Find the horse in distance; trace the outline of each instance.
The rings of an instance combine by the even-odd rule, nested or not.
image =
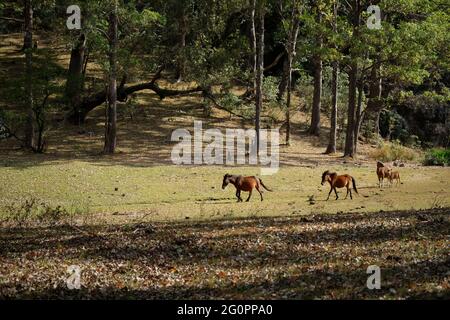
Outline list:
[[[270,192],[274,191],[265,186],[261,179],[257,177],[253,176],[246,176],[225,174],[223,178],[222,189],[226,188],[228,184],[233,184],[236,189],[236,197],[238,198],[238,202],[243,202],[243,199],[241,197],[241,191],[249,192],[249,195],[246,201],[249,202],[252,195],[253,190],[256,189],[260,195],[261,201],[263,201],[263,197],[262,192],[263,192],[263,188]]]

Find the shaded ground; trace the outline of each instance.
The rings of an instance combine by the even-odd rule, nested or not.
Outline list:
[[[376,298],[450,298],[449,266],[450,209],[436,209],[417,212],[390,212],[367,214],[311,215],[299,217],[228,219],[206,222],[154,223],[85,226],[76,228],[67,226],[30,229],[1,229],[0,234],[0,298],[106,298],[187,299],[206,298],[247,299]],[[71,291],[66,288],[65,280],[69,274],[65,271],[70,264],[82,267],[80,290]],[[378,265],[381,269],[381,290],[367,290],[366,285],[367,277],[366,270],[369,265]]]
[[[193,132],[194,120],[202,120],[204,129],[215,128],[221,129],[232,128],[253,128],[253,121],[246,121],[216,108],[199,94],[183,97],[167,98],[162,100],[150,90],[145,90],[134,95],[127,104],[118,103],[118,154],[113,157],[101,157],[104,138],[104,106],[100,106],[90,113],[85,124],[81,126],[72,126],[61,121],[64,117],[64,110],[52,111],[48,118],[50,129],[47,133],[48,148],[45,155],[31,157],[19,150],[19,143],[13,139],[6,141],[0,141],[0,159],[5,159],[22,166],[30,166],[44,162],[74,159],[93,162],[118,163],[125,165],[150,166],[171,164],[170,154],[174,143],[170,141],[173,130],[185,128]],[[291,165],[315,166],[319,164],[343,163],[343,159],[338,158],[341,154],[333,156],[324,156],[328,138],[328,117],[323,115],[322,122],[323,128],[320,137],[312,137],[303,133],[309,124],[309,116],[300,111],[299,97],[294,96],[292,105],[299,106],[292,111],[292,139],[291,146],[280,146],[280,160],[282,164]],[[6,84],[0,88],[0,107],[24,116],[26,108],[21,94],[17,97],[11,96],[11,92],[17,89],[18,84],[11,80],[11,74],[19,79],[24,73],[24,55],[19,52],[23,39],[22,34],[0,35],[0,81]],[[64,91],[65,71],[68,67],[70,55],[65,43],[51,35],[45,34],[41,36],[36,35],[42,49],[52,48],[52,56],[51,63],[61,71],[56,85],[61,86],[60,91]],[[87,92],[91,90],[89,86],[91,82],[100,82],[103,76],[99,66],[94,63],[88,63],[88,71]],[[264,115],[270,114],[279,120],[274,124],[274,128],[281,127],[284,120],[284,108],[275,108],[270,110],[263,110]],[[185,83],[176,84],[160,80],[159,86],[172,89],[185,89],[195,84]],[[360,159],[354,163],[363,163],[372,147],[368,145],[360,145]],[[56,95],[50,98],[58,106],[64,105],[60,96]],[[280,132],[280,143],[284,143],[284,128]],[[212,110],[205,115],[205,105],[211,106]],[[262,128],[268,127],[263,118]],[[39,51],[35,58],[40,60]]]

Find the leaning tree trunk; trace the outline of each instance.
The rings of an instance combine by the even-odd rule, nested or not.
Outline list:
[[[27,116],[25,132],[25,144],[27,148],[34,150],[35,146],[35,127],[34,112],[33,83],[33,72],[32,68],[33,50],[33,10],[31,0],[25,0],[24,5],[25,36],[24,37],[24,46],[26,65],[26,82],[25,86],[27,106],[26,104]]]
[[[83,86],[84,75],[86,44],[85,34],[82,34],[77,41],[76,46],[72,49],[65,91],[67,101],[76,118],[76,124],[80,124],[85,121],[81,114],[79,108]]]
[[[315,69],[314,76],[314,87],[313,100],[312,111],[311,124],[310,128],[309,133],[315,135],[320,135],[320,116],[321,106],[322,84],[323,62],[322,63],[321,53],[317,53],[314,58],[314,65]],[[322,49],[323,43],[322,35],[319,35],[317,40],[318,50]],[[321,14],[322,13],[318,12],[317,21],[320,26],[322,19]]]
[[[263,94],[262,89],[264,73],[264,13],[264,9],[262,1],[259,1],[258,6],[258,23],[257,42],[257,47],[256,82],[256,96],[255,100],[256,104],[255,117],[256,144],[256,153],[259,157],[260,145],[260,119],[263,102]]]
[[[332,68],[332,79],[331,83],[332,97],[332,104],[331,115],[330,119],[331,121],[329,141],[327,148],[325,152],[327,154],[332,154],[336,153],[337,128],[337,122],[338,100],[338,85],[339,65],[338,61],[333,61]],[[337,9],[338,5],[337,0],[334,2],[333,25],[333,32],[337,34]]]
[[[112,154],[115,152],[116,144],[116,130],[117,116],[116,112],[117,102],[117,52],[118,30],[117,1],[115,1],[113,9],[109,16],[109,30],[108,34],[109,38],[109,79],[107,108],[106,112],[105,135],[104,154]]]

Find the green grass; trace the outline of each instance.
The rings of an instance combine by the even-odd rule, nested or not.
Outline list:
[[[282,167],[278,173],[272,176],[262,177],[266,185],[274,189],[274,192],[265,192],[265,202],[260,202],[258,194],[254,194],[250,203],[236,203],[234,186],[229,185],[225,191],[221,189],[222,178],[225,173],[257,175],[259,170],[253,167],[228,168],[209,166],[147,166],[115,164],[113,159],[107,160],[100,158],[95,161],[46,161],[38,163],[27,163],[22,165],[10,162],[0,161],[0,174],[2,181],[0,188],[0,212],[5,212],[6,206],[31,198],[37,199],[52,207],[60,206],[70,212],[94,213],[100,219],[110,222],[144,216],[151,221],[168,221],[190,219],[203,220],[220,218],[263,216],[287,216],[314,213],[329,213],[363,211],[371,212],[394,209],[403,210],[414,208],[429,208],[437,201],[443,205],[450,206],[450,171],[446,168],[401,168],[400,172],[403,184],[398,187],[381,189],[376,187],[377,181],[374,167],[346,167],[338,164],[332,168],[326,167]],[[340,173],[348,173],[355,177],[360,194],[355,196],[353,200],[344,200],[345,194],[342,188],[339,201],[335,201],[333,196],[326,202],[329,186],[320,186],[322,171],[332,169]],[[316,201],[312,205],[310,200],[311,197]]]

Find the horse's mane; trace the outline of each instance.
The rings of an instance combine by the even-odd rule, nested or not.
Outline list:
[[[382,163],[383,162],[378,161],[377,162],[377,168],[384,167],[386,166]]]
[[[334,175],[338,174],[335,172],[331,172],[329,170],[325,171],[322,175],[322,181],[326,175]]]

